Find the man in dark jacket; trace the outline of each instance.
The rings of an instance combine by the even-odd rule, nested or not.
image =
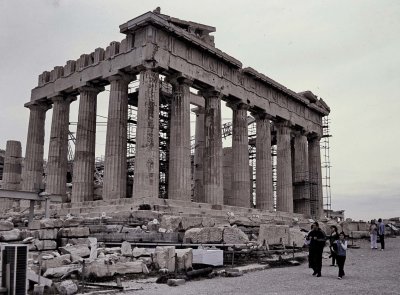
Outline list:
[[[307,238],[310,242],[310,259],[311,263],[310,263],[313,269],[313,276],[321,277],[322,259],[323,248],[324,248],[326,240],[326,236],[324,232],[319,228],[319,226],[318,222],[314,222],[313,226],[313,230],[308,234]]]

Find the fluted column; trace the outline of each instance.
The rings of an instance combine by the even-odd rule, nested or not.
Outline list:
[[[259,209],[268,210],[272,211],[274,209],[272,173],[271,142],[271,130],[269,116],[264,113],[259,113],[257,114],[253,114],[256,120],[256,207]]]
[[[227,106],[232,108],[233,112],[232,150],[232,199],[233,203],[228,205],[230,205],[250,208],[250,178],[249,163],[248,140],[248,134],[247,111],[249,109],[248,105],[242,103],[237,104],[227,104]]]
[[[309,217],[310,215],[310,193],[309,170],[308,147],[307,142],[307,138],[303,132],[298,132],[294,138],[294,173],[293,171],[294,179],[294,212],[297,213],[303,214]]]
[[[321,164],[320,145],[320,141],[321,137],[315,134],[308,137],[308,143],[309,164],[310,176],[310,180],[311,184],[310,189],[311,190],[310,197],[310,201],[311,213],[312,217],[319,219],[319,218],[323,217],[323,201],[322,178]]]
[[[172,85],[172,95],[170,119],[170,135],[169,158],[168,187],[168,198],[171,199],[186,201],[191,201],[191,170],[190,147],[190,88],[189,90],[190,81],[182,78],[176,78],[169,81]]]
[[[159,86],[159,74],[151,69],[145,69],[140,74],[140,81],[138,103],[136,141],[136,147],[135,166],[133,190],[133,198],[146,198],[144,197],[158,198],[159,192]]]
[[[198,107],[192,110],[196,115],[195,143],[194,162],[194,202],[198,202],[203,203],[205,202],[204,195],[203,176],[204,146],[204,117],[205,109],[202,107]]]
[[[126,197],[127,171],[127,131],[128,109],[128,85],[133,78],[132,76],[122,74],[109,77],[110,85],[110,91],[108,113],[106,139],[103,187],[103,200],[110,200],[124,198]]]
[[[222,145],[221,122],[221,99],[218,92],[214,91],[201,92],[205,99],[204,137],[205,135],[203,177],[205,202],[212,204],[223,204],[223,184],[222,161]]]
[[[291,147],[291,132],[290,125],[288,122],[276,123],[277,131],[277,210],[285,212],[293,213],[293,187],[292,170]]]
[[[22,158],[21,143],[18,141],[9,140],[6,144],[2,182],[2,189],[9,190],[21,190],[21,162]],[[13,201],[10,199],[0,199],[0,212],[12,208]]]
[[[53,104],[53,111],[51,128],[47,169],[46,193],[50,193],[52,201],[60,202],[66,199],[66,185],[68,158],[68,139],[69,117],[70,103],[75,98],[69,97],[57,96],[52,98]]]
[[[102,89],[87,86],[79,89],[80,93],[78,119],[76,135],[75,154],[74,158],[73,173],[72,199],[71,200],[73,203],[93,200],[94,184],[95,151],[96,127],[97,95]]]
[[[29,122],[26,146],[24,164],[22,174],[22,190],[27,191],[32,191],[37,192],[42,188],[43,178],[43,166],[44,144],[46,111],[52,106],[38,103],[27,106],[30,110]]]

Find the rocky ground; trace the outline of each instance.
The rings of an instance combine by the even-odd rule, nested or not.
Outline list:
[[[329,267],[330,259],[325,259],[323,263],[322,278],[313,277],[306,263],[296,267],[274,268],[245,274],[241,277],[229,278],[218,278],[188,282],[184,285],[176,287],[156,284],[148,280],[130,284],[134,289],[142,289],[117,294],[135,295],[156,294],[170,295],[175,294],[200,295],[205,294],[209,295],[214,294],[301,294],[307,295],[320,294],[400,294],[400,282],[399,278],[400,268],[400,237],[395,238],[387,238],[385,251],[370,250],[368,241],[364,240],[356,242],[360,245],[360,249],[349,249],[345,269],[346,275],[342,281],[337,279],[338,267]]]

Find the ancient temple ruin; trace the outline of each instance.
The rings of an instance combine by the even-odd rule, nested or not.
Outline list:
[[[211,210],[238,207],[260,209],[256,212],[274,212],[274,203],[278,212],[297,213],[318,218],[322,215],[323,203],[321,176],[320,141],[322,134],[322,118],[331,111],[324,101],[309,91],[297,93],[249,67],[243,67],[241,62],[216,48],[214,44],[214,27],[174,18],[155,11],[146,13],[120,25],[120,32],[126,36],[121,42],[112,41],[105,49],[98,48],[76,60],[68,60],[65,66],[58,66],[39,75],[38,84],[32,91],[31,100],[25,104],[30,113],[25,159],[22,175],[22,190],[36,192],[43,188],[42,184],[46,111],[53,108],[45,190],[60,209],[65,208],[74,209],[110,204],[118,205],[137,204],[165,204],[171,202],[185,208],[207,208]],[[96,96],[110,85],[102,198],[101,204],[93,202],[96,128]],[[69,107],[78,97],[79,109],[72,177],[72,203],[65,207],[68,146]],[[160,168],[165,167],[160,164],[160,128],[161,98],[167,91],[161,85],[169,87],[169,99],[162,103],[167,106],[168,150],[165,193],[166,201],[160,199]],[[229,198],[224,191],[228,185],[224,180],[221,111],[222,102],[233,111],[231,161],[229,172]],[[128,131],[128,106],[137,106],[133,188],[127,193],[128,165],[127,153]],[[248,114],[254,119],[256,127],[255,147],[256,159],[255,199],[251,201],[251,173],[249,169],[249,141]],[[190,111],[196,112],[195,150],[193,160],[191,154]],[[276,194],[274,197],[271,146],[276,148]],[[139,81],[138,91],[129,94],[129,84],[134,81]],[[190,104],[197,106],[191,111]]]

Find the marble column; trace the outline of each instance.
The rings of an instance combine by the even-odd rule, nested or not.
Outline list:
[[[172,85],[172,97],[170,111],[170,135],[169,158],[168,187],[168,198],[171,199],[191,202],[191,182],[190,135],[190,81],[182,78],[176,78],[169,81]]]
[[[250,179],[249,162],[248,139],[248,134],[247,111],[249,109],[248,105],[241,103],[237,104],[227,104],[227,106],[231,107],[233,111],[232,149],[232,199],[233,203],[228,205],[250,208]]]
[[[308,147],[307,138],[303,132],[298,132],[294,138],[294,170],[293,174],[294,184],[294,212],[297,213],[303,214],[308,217],[310,217],[310,193],[309,170]]]
[[[253,114],[256,120],[256,208],[260,209],[273,211],[274,207],[273,191],[272,172],[271,142],[271,130],[269,116],[264,113],[259,113],[257,114]]]
[[[222,160],[222,153],[221,108],[221,99],[218,92],[214,91],[205,91],[201,93],[205,99],[204,135],[205,136],[203,176],[204,186],[204,195],[206,203],[222,205],[223,203],[223,183]]]
[[[310,201],[311,213],[312,217],[318,219],[324,216],[323,206],[323,201],[322,178],[321,164],[320,145],[320,141],[321,137],[315,134],[309,136],[308,141],[309,166],[310,176]]]
[[[291,130],[289,122],[281,122],[276,124],[275,124],[277,131],[277,211],[281,211],[286,212],[293,213],[293,187],[292,170],[291,147]]]
[[[72,201],[73,203],[93,200],[94,186],[95,149],[96,131],[97,96],[97,94],[103,89],[85,86],[79,89],[80,94],[79,103],[78,119],[76,135],[75,154],[74,159],[73,172]]]
[[[43,188],[43,174],[44,170],[43,167],[44,145],[46,112],[51,106],[47,104],[38,103],[34,103],[27,106],[30,110],[30,114],[25,155],[24,164],[22,174],[22,190],[37,192]]]
[[[75,98],[71,97],[56,96],[50,99],[53,101],[53,111],[50,137],[47,170],[46,191],[51,195],[51,200],[57,202],[66,201],[66,189],[68,162],[68,141],[69,119],[70,103]]]
[[[128,110],[128,86],[133,77],[128,75],[119,74],[109,78],[110,84],[110,91],[108,112],[106,140],[104,170],[103,187],[103,200],[113,200],[127,197],[126,196],[127,174],[127,132]]]
[[[198,107],[192,110],[196,114],[195,139],[194,166],[194,197],[193,201],[203,203],[205,202],[204,196],[203,175],[204,148],[204,117],[205,109],[202,107]]]
[[[148,197],[153,198],[158,198],[159,192],[159,89],[160,85],[159,80],[159,74],[153,70],[145,68],[140,74],[140,81],[138,103],[136,141],[136,145],[135,168],[133,190],[133,198],[139,199]]]
[[[22,156],[21,143],[18,141],[9,140],[6,144],[2,182],[2,189],[9,190],[21,190],[21,166]],[[11,208],[13,204],[13,200],[9,199],[0,199],[0,212],[7,210]]]

